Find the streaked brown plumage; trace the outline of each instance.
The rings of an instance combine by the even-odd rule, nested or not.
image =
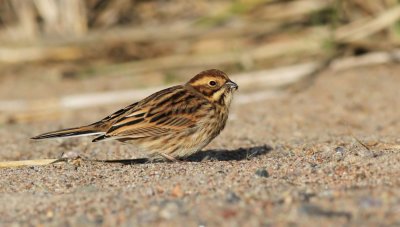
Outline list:
[[[211,69],[199,73],[185,84],[171,87],[157,92],[142,100],[132,104],[118,111],[95,123],[85,126],[46,133],[32,138],[33,139],[42,139],[62,137],[69,137],[91,135],[97,135],[93,142],[103,141],[113,139],[133,144],[145,151],[151,158],[160,155],[167,159],[184,158],[199,151],[218,135],[224,129],[228,116],[229,108],[234,92],[239,87],[231,81],[225,73],[219,70]]]

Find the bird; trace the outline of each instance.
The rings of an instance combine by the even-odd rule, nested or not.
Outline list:
[[[216,69],[210,69],[198,73],[185,84],[173,86],[159,91],[139,101],[127,106],[92,124],[45,133],[31,138],[37,140],[67,137],[90,136],[96,136],[91,142],[115,140],[125,143],[131,144],[144,151],[148,158],[175,161],[181,160],[200,151],[221,133],[226,124],[234,92],[238,89],[238,85],[230,79],[223,71]]]

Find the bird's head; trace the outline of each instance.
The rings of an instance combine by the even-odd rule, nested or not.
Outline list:
[[[210,101],[214,103],[219,103],[217,104],[229,106],[232,100],[233,96],[233,92],[238,89],[238,85],[229,79],[227,75],[223,72],[219,70],[215,69],[211,69],[209,70],[203,71],[198,74],[186,83],[186,86],[189,86],[201,94]]]

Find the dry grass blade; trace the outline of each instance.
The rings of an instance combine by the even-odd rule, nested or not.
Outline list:
[[[292,18],[297,18],[300,16],[304,16],[310,14],[310,12],[315,12],[330,7],[334,1],[330,0],[302,0],[298,1],[283,1],[278,4],[272,4],[263,10],[262,9],[258,18],[269,21],[272,20],[288,21]]]
[[[335,32],[335,40],[339,42],[353,42],[367,37],[373,34],[386,28],[394,23],[400,19],[400,6],[397,6],[382,13],[375,18],[369,19],[363,18],[353,22],[347,25],[342,27]]]
[[[33,166],[37,166],[48,165],[54,163],[58,161],[58,159],[39,159],[35,160],[31,160],[13,161],[6,161],[0,162],[0,168],[7,168],[20,167]]]
[[[59,61],[66,61],[71,60],[80,59],[84,56],[80,48],[70,47],[43,48],[37,47],[12,48],[9,47],[0,47],[0,62],[7,63],[15,63],[36,61],[40,60],[44,61],[48,60]]]
[[[361,145],[362,145],[366,150],[371,151],[369,147],[364,143],[356,137],[353,135],[352,137]]]
[[[301,80],[307,75],[312,73],[319,68],[320,62],[308,62],[310,63],[305,63],[273,69],[242,73],[237,75],[233,75],[232,79],[239,84],[245,91],[247,87],[248,88],[254,89],[254,87],[272,88],[278,88],[292,84],[293,84]]]
[[[332,63],[330,67],[331,69],[336,70],[342,70],[356,67],[372,65],[381,64],[400,61],[400,50],[396,49],[388,52],[374,52],[367,54],[355,57],[347,57],[342,59],[338,59],[333,62]]]

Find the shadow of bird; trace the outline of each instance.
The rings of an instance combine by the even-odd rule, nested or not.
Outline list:
[[[183,162],[200,162],[208,160],[219,161],[232,161],[249,160],[255,157],[267,154],[274,149],[268,145],[264,145],[262,146],[257,146],[242,148],[231,150],[206,150],[195,154],[183,160]],[[126,165],[130,165],[150,163],[159,162],[164,162],[162,161],[153,161],[146,158],[140,158],[138,159],[131,159],[109,160],[105,160],[100,162],[109,163],[118,163]]]

